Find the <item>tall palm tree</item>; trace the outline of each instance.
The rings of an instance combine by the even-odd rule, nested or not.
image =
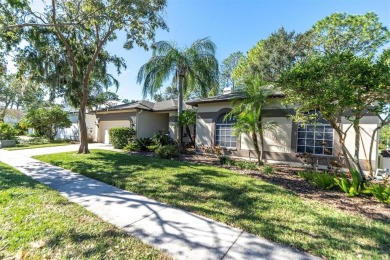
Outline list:
[[[172,77],[174,82],[178,82],[178,116],[181,116],[183,109],[183,93],[189,93],[195,90],[200,91],[202,96],[206,96],[209,91],[218,85],[218,62],[215,56],[216,45],[206,37],[195,41],[191,46],[183,49],[178,48],[175,43],[164,41],[157,42],[154,46],[153,54],[149,61],[140,68],[137,78],[138,83],[143,84],[143,94],[145,98],[148,95],[153,96],[162,86],[164,82]],[[181,143],[181,128],[179,126],[179,143]]]
[[[264,130],[275,127],[275,122],[269,121],[264,121],[263,111],[266,105],[267,105],[271,102],[270,98],[274,92],[271,86],[270,86],[259,77],[255,77],[245,80],[244,85],[241,91],[242,96],[232,100],[232,111],[226,115],[226,118],[233,116],[236,116],[236,122],[233,126],[234,134],[249,134],[254,146],[259,166],[263,164],[264,134]]]

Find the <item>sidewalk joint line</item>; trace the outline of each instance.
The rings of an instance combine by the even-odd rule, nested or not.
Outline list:
[[[220,260],[223,260],[230,250],[235,244],[239,238],[240,238],[244,231],[242,230],[235,240],[228,249],[225,253]]]

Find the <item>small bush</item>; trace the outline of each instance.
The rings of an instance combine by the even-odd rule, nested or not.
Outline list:
[[[144,151],[142,152],[149,151],[148,146],[149,146],[153,143],[151,138],[138,138],[140,139],[136,139],[136,142],[139,148],[139,151]]]
[[[334,178],[335,181],[346,194],[351,197],[356,196],[364,192],[364,187],[363,183],[360,182],[359,178],[359,174],[356,170],[352,170],[351,173],[352,180],[348,179],[346,175],[345,174],[341,174],[341,179],[339,178]]]
[[[271,166],[269,165],[267,165],[263,167],[262,172],[265,174],[273,174],[275,173],[275,169]]]
[[[0,140],[15,140],[16,138],[16,130],[10,124],[6,123],[0,122]]]
[[[134,142],[130,142],[122,149],[125,151],[140,151],[140,149],[137,143],[133,141]]]
[[[155,133],[152,139],[154,144],[158,147],[167,145],[171,144],[172,145],[174,144],[174,140],[167,134],[163,134],[162,132]]]
[[[336,183],[333,175],[326,172],[320,173],[322,172],[299,172],[298,175],[313,184],[317,187],[321,189],[329,189],[333,188]]]
[[[365,193],[371,194],[379,201],[383,203],[390,204],[390,187],[386,185],[378,184],[373,184],[369,186],[368,186],[366,191]]]
[[[167,146],[162,146],[158,147],[155,151],[158,157],[162,159],[165,159],[178,158],[180,154],[179,155],[179,151],[177,147],[173,145],[165,145]]]
[[[135,131],[133,128],[127,127],[120,127],[116,128],[111,128],[109,131],[109,135],[111,144],[117,149],[121,149],[124,148],[135,135]]]
[[[148,145],[147,148],[149,151],[155,152],[157,148],[162,147],[162,146],[154,144],[150,144],[152,145]]]
[[[330,189],[334,187],[335,183],[336,183],[333,175],[325,172],[323,173],[315,172],[314,174],[313,172],[313,177],[312,181],[314,184],[316,186],[321,189]]]
[[[231,166],[235,165],[235,161],[229,157],[224,155],[222,155],[218,157],[221,165],[227,165]]]
[[[233,163],[241,169],[253,170],[257,170],[258,168],[258,167],[257,163],[253,162],[239,161],[237,161]]]

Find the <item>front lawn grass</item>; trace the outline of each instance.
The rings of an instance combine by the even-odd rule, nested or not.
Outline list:
[[[24,143],[22,144],[18,144],[14,147],[9,147],[4,148],[2,149],[10,151],[17,150],[31,149],[38,148],[52,147],[59,146],[63,146],[71,144],[68,142],[70,141],[51,141],[50,143],[36,144],[28,144]]]
[[[267,238],[274,241],[293,246],[305,251],[332,259],[390,259],[390,222],[384,222],[370,219],[358,214],[351,214],[325,206],[320,203],[304,199],[293,193],[275,185],[237,173],[233,171],[212,166],[204,166],[188,163],[133,155],[129,155],[103,150],[92,150],[90,154],[80,155],[73,152],[39,156],[35,158],[85,175],[123,189],[141,194],[146,196],[213,219]]]
[[[104,222],[97,217],[80,206],[70,202],[51,189],[37,182],[4,164],[0,163],[0,259],[133,259],[168,259],[166,255],[135,238]]]

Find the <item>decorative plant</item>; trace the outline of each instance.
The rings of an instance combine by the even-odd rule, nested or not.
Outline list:
[[[156,152],[157,156],[162,159],[168,159],[177,158],[181,155],[180,154],[178,149],[179,148],[174,145],[168,145],[164,146],[161,146],[157,148],[155,152]]]
[[[136,142],[141,152],[142,151],[148,151],[148,146],[152,144],[152,139],[150,138],[138,138],[140,139],[136,139]]]
[[[364,184],[360,181],[359,176],[359,172],[355,170],[351,170],[350,173],[352,180],[348,179],[346,174],[342,173],[340,178],[334,178],[335,182],[339,185],[342,190],[347,193],[347,195],[351,197],[356,196],[362,193],[364,189]]]
[[[312,183],[316,186],[321,189],[330,189],[334,187],[335,183],[335,179],[333,175],[325,172],[323,173],[316,172],[315,174],[314,172],[312,179]]]
[[[16,132],[12,125],[6,123],[0,122],[0,140],[14,140],[15,138]]]
[[[265,174],[271,174],[275,173],[275,169],[271,166],[269,165],[267,165],[262,168],[262,172]]]
[[[373,184],[369,186],[368,185],[366,193],[372,194],[376,199],[383,203],[390,204],[390,186],[379,184]]]
[[[135,131],[133,128],[127,127],[118,127],[116,128],[111,128],[109,131],[110,140],[114,147],[114,148],[119,149],[120,149],[124,148],[135,135]]]
[[[160,131],[156,133],[155,133],[152,138],[153,141],[156,146],[159,147],[165,146],[170,144],[174,144],[174,140],[167,134],[165,134],[161,131]]]

